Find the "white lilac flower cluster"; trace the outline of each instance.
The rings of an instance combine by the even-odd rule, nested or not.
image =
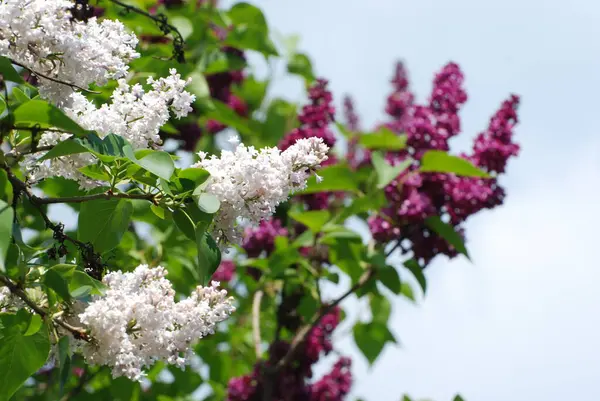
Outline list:
[[[217,324],[227,318],[235,309],[225,290],[218,290],[219,282],[214,282],[208,287],[199,287],[186,299],[176,302],[174,297],[175,293],[169,280],[165,278],[167,272],[163,267],[150,268],[146,265],[140,265],[132,273],[113,272],[106,275],[102,281],[109,287],[103,296],[97,296],[79,316],[79,320],[89,332],[93,339],[90,343],[82,343],[81,350],[88,363],[111,366],[113,377],[125,376],[135,381],[143,378],[143,370],[158,361],[183,367],[190,359],[193,354],[193,345],[200,339],[214,332]]]
[[[8,57],[33,71],[60,81],[86,88],[91,84],[105,85],[108,79],[115,79],[124,77],[128,69],[128,62],[140,56],[135,50],[138,40],[135,35],[126,32],[124,26],[118,21],[104,20],[100,23],[93,17],[86,22],[74,21],[69,10],[75,5],[71,0],[2,0],[0,4],[0,55]],[[40,95],[58,105],[68,104],[74,88],[38,76]]]
[[[144,149],[160,142],[159,130],[168,120],[171,112],[178,118],[184,117],[192,110],[191,105],[196,98],[184,88],[189,82],[182,79],[175,69],[171,69],[169,77],[156,80],[151,77],[146,82],[152,89],[146,92],[141,84],[129,85],[123,78],[118,81],[118,86],[111,96],[112,100],[111,104],[104,104],[99,108],[79,93],[74,93],[72,105],[63,111],[85,129],[95,130],[100,137],[112,133],[127,139],[135,149]],[[87,153],[54,158],[41,163],[37,161],[45,153],[39,152],[26,158],[23,164],[29,173],[30,180],[35,182],[47,177],[58,176],[78,181],[82,188],[92,188],[103,184],[82,174],[78,169],[96,161],[93,155]],[[39,141],[39,146],[54,145],[70,137],[70,134],[50,131],[44,131]]]
[[[16,301],[17,303],[19,299],[13,296],[8,287],[0,287],[0,313],[4,313],[9,311],[13,306],[14,308]]]
[[[305,188],[309,175],[318,168],[321,163],[327,159],[328,146],[324,144],[321,138],[313,137],[299,140],[282,153],[277,147],[257,149],[239,143],[234,151],[222,151],[220,157],[210,156],[203,152],[199,152],[200,161],[192,166],[206,169],[210,174],[207,184],[206,191],[216,196],[221,201],[221,207],[215,221],[216,236],[219,242],[224,243],[229,242],[236,243],[240,241],[242,232],[242,225],[238,224],[240,219],[244,222],[255,224],[274,213],[276,207],[282,202],[288,199],[289,194]]]

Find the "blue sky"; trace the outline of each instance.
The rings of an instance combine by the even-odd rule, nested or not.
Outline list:
[[[600,35],[600,4],[593,1],[520,0],[488,1],[464,0],[369,0],[265,0],[255,2],[264,9],[272,27],[281,33],[301,35],[300,49],[311,55],[318,74],[329,79],[338,103],[343,93],[352,93],[366,127],[381,119],[393,64],[399,58],[406,60],[413,88],[421,100],[428,95],[433,74],[450,59],[459,63],[465,71],[469,100],[462,113],[464,133],[453,144],[457,150],[465,148],[505,97],[512,91],[523,96],[517,137],[522,146],[522,155],[511,163],[503,183],[509,193],[504,207],[477,215],[468,225],[469,246],[474,262],[438,260],[427,272],[429,283],[428,295],[415,307],[400,299],[393,306],[392,327],[403,346],[389,347],[371,370],[355,350],[351,336],[340,336],[338,343],[343,350],[356,356],[354,395],[373,401],[397,401],[402,393],[444,401],[460,391],[467,401],[561,401],[567,399],[594,401],[600,400],[600,321],[598,317],[600,268],[596,258],[600,171],[600,139],[596,117],[600,103],[600,54],[593,44]],[[290,79],[279,82],[274,91],[296,100],[301,96],[301,83]],[[361,310],[353,300],[345,305],[351,314]]]

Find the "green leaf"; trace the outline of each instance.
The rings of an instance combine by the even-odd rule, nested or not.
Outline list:
[[[267,110],[266,118],[260,132],[265,142],[270,143],[278,141],[289,131],[294,128],[296,121],[296,106],[293,104],[283,99],[277,98],[270,101]]]
[[[44,284],[56,292],[63,300],[70,301],[71,297],[68,285],[78,265],[70,264],[58,264],[49,268],[44,275]]]
[[[63,390],[66,382],[68,380],[71,360],[69,340],[69,336],[64,336],[59,339],[58,344],[58,361],[59,367],[60,389],[61,395]]]
[[[179,179],[186,179],[192,181],[194,184],[194,188],[206,181],[210,175],[208,171],[201,168],[187,168],[179,171],[177,175]]]
[[[38,124],[42,127],[53,127],[64,130],[70,133],[77,134],[84,134],[86,131],[56,107],[42,100],[31,100],[19,106],[14,112],[15,122],[15,126],[32,126]]]
[[[291,57],[287,64],[287,70],[289,73],[299,75],[303,77],[309,82],[313,81],[315,78],[312,67],[312,63],[307,55],[302,53],[294,53]]]
[[[267,81],[257,81],[254,77],[250,76],[245,78],[240,87],[234,89],[235,93],[245,100],[248,106],[249,110],[254,110],[260,108],[265,97],[267,88]]]
[[[196,100],[195,103],[205,104],[210,97],[210,89],[206,80],[205,76],[199,71],[193,71],[188,77],[191,81],[187,88],[190,92],[196,96]]]
[[[237,26],[233,26],[233,30],[230,31],[223,44],[244,50],[245,49],[258,51],[266,57],[271,56],[277,56],[278,54],[277,50],[267,33],[250,26]]]
[[[392,181],[402,172],[412,164],[412,160],[408,159],[395,166],[390,165],[384,158],[381,153],[377,152],[372,152],[372,162],[374,167],[377,174],[377,188],[381,189],[384,188]]]
[[[202,285],[207,285],[212,275],[218,267],[221,261],[221,253],[216,243],[210,234],[206,230],[209,225],[205,222],[201,222],[195,225],[195,234],[198,253],[198,260],[200,272],[200,277]]]
[[[63,156],[88,152],[90,150],[78,142],[72,139],[69,139],[64,141],[60,142],[56,145],[43,156],[38,160],[39,162]]]
[[[385,345],[389,342],[395,343],[396,341],[394,337],[385,324],[374,322],[369,324],[363,323],[357,323],[353,328],[354,339],[357,346],[366,358],[370,365],[372,365],[381,353]]]
[[[242,117],[239,115],[227,105],[217,100],[213,100],[214,110],[208,111],[205,113],[208,118],[216,120],[238,131],[242,134],[252,136],[259,136],[260,126],[255,121]]]
[[[0,74],[3,76],[4,80],[14,82],[20,84],[24,84],[25,82],[19,73],[15,69],[10,60],[6,57],[0,56]]]
[[[51,268],[45,273],[44,278],[44,284],[49,288],[56,292],[62,299],[66,301],[70,301],[71,297],[67,281],[58,271]]]
[[[169,153],[162,151],[155,151],[143,152],[146,154],[138,159],[130,145],[125,145],[123,148],[123,152],[128,159],[137,165],[157,176],[167,181],[170,180],[175,170],[175,165]]]
[[[398,151],[406,148],[406,142],[407,140],[406,135],[399,135],[395,133],[387,128],[383,127],[376,132],[359,136],[359,142],[364,148],[375,150],[379,150]]]
[[[372,321],[376,323],[380,323],[386,326],[391,314],[391,305],[388,299],[384,296],[380,294],[371,294],[369,298],[370,298],[370,304],[372,315]]]
[[[423,269],[418,263],[415,259],[411,259],[405,262],[404,261],[404,266],[411,272],[416,279],[420,286],[424,294],[426,293],[427,285],[426,278],[423,273]]]
[[[287,237],[277,236],[275,239],[275,250],[269,257],[269,266],[273,275],[278,275],[284,272],[286,268],[299,262],[301,258],[301,256],[297,248],[289,246],[289,241]]]
[[[4,201],[8,204],[12,204],[13,198],[13,189],[12,185],[8,179],[7,172],[4,170],[0,170],[0,200]]]
[[[461,396],[457,394],[454,398],[453,401],[464,401],[464,400]]]
[[[433,150],[429,150],[422,156],[420,170],[422,172],[429,172],[452,173],[460,176],[475,177],[490,178],[489,174],[482,170],[476,167],[469,161],[460,157],[453,156],[443,151]]]
[[[29,96],[18,87],[14,87],[12,91],[12,94],[17,103],[23,103],[27,102],[31,100]]]
[[[264,31],[268,30],[267,22],[262,11],[257,7],[245,2],[241,2],[232,6],[228,12],[228,16],[234,25],[251,25],[258,29]]]
[[[102,139],[95,133],[88,133],[82,138],[73,138],[72,140],[80,144],[88,149],[102,161],[109,162],[119,158],[125,158],[124,148],[129,145],[130,146],[126,139],[116,134],[110,134]]]
[[[173,26],[177,28],[181,34],[184,41],[192,34],[194,30],[194,26],[193,26],[191,21],[187,18],[182,16],[175,16],[170,18],[170,22]]]
[[[205,213],[212,214],[216,213],[220,207],[220,202],[218,198],[214,195],[209,193],[201,193],[197,198],[197,204],[200,210]]]
[[[232,22],[233,29],[229,31],[224,44],[243,49],[250,49],[260,52],[265,56],[278,56],[276,48],[269,38],[269,33],[266,20],[261,10],[254,6],[244,2],[235,4],[229,11],[228,16]]]
[[[381,283],[385,286],[396,295],[401,292],[401,283],[399,275],[397,271],[394,267],[387,265],[377,270],[377,275]]]
[[[309,194],[323,192],[338,191],[359,192],[357,179],[352,171],[346,165],[332,165],[324,168],[318,171],[318,175],[322,178],[322,181],[318,183],[315,176],[309,177],[307,188],[298,194]]]
[[[319,309],[320,305],[318,298],[312,292],[308,290],[302,298],[297,308],[297,312],[308,321],[313,318]]]
[[[173,219],[176,225],[182,233],[186,235],[191,241],[196,241],[195,226],[193,222],[188,213],[187,213],[182,209],[176,209],[173,213]]]
[[[6,267],[5,262],[9,247],[11,243],[14,212],[10,205],[4,201],[0,199],[0,271],[6,271]]]
[[[158,217],[161,219],[165,219],[165,209],[159,206],[157,206],[153,204],[151,204],[150,207],[151,211]]]
[[[296,237],[292,243],[292,246],[299,248],[300,247],[305,247],[312,246],[314,243],[315,237],[314,233],[310,230],[306,230],[301,234]]]
[[[407,283],[403,282],[401,285],[401,287],[400,294],[401,294],[407,298],[414,302],[415,300],[414,292],[411,286]]]
[[[433,216],[428,218],[427,218],[425,222],[428,227],[440,236],[456,249],[456,251],[464,255],[469,259],[470,259],[462,237],[458,232],[456,232],[453,226],[447,223],[443,222],[439,216]]]
[[[95,251],[101,253],[108,251],[118,246],[124,233],[128,229],[133,209],[132,203],[126,199],[105,199],[86,202],[81,205],[78,222],[78,239],[85,243],[90,242],[93,246]]]
[[[93,179],[107,182],[110,181],[110,177],[108,173],[104,167],[98,163],[94,164],[90,164],[78,169],[81,173]]]
[[[291,218],[301,223],[306,226],[314,233],[320,232],[322,227],[330,220],[331,216],[330,212],[326,210],[314,210],[316,211],[294,212],[290,212],[289,215]]]
[[[81,298],[91,294],[92,295],[103,295],[107,287],[101,282],[93,278],[86,273],[80,270],[75,270],[69,283],[70,295],[75,298]]]
[[[6,401],[22,386],[24,382],[44,365],[48,357],[50,349],[50,344],[48,332],[45,326],[34,334],[26,336],[22,333],[21,328],[25,322],[30,321],[30,317],[22,314],[12,315],[3,313],[0,317],[0,370],[3,376],[0,382],[0,401]]]
[[[26,330],[24,331],[23,335],[26,336],[30,336],[36,334],[41,329],[43,324],[43,320],[40,315],[36,314],[32,314],[31,316],[30,314],[30,319]]]
[[[329,244],[329,256],[332,264],[336,265],[354,281],[358,280],[363,271],[363,267],[361,266],[363,246],[362,242],[345,238],[337,238],[334,242]]]
[[[41,161],[67,155],[86,152],[90,152],[96,156],[101,160],[107,162],[113,161],[117,158],[125,158],[124,148],[131,145],[122,137],[111,133],[102,139],[95,133],[89,132],[81,137],[71,138],[61,142],[39,159]]]
[[[246,65],[245,59],[236,54],[228,53],[224,52],[219,49],[215,49],[214,51],[207,56],[206,65],[203,72],[206,74],[213,74],[231,71],[235,71],[243,69]]]
[[[351,204],[341,210],[340,214],[336,217],[335,221],[340,222],[344,222],[349,216],[358,215],[371,211],[376,211],[387,205],[387,200],[384,191],[380,189],[371,192],[366,195],[355,198]]]

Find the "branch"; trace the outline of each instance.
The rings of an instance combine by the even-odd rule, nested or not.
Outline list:
[[[142,193],[143,194],[119,193],[106,192],[104,193],[70,197],[48,198],[42,198],[32,195],[35,199],[35,202],[39,204],[73,203],[79,203],[101,199],[131,199],[146,200],[155,202],[155,195]]]
[[[65,85],[70,87],[73,89],[77,89],[88,93],[99,94],[102,92],[94,91],[90,90],[69,82],[62,81],[39,72],[32,69],[23,64],[12,59],[8,58],[12,64],[19,66],[27,70],[31,73],[42,78],[49,80],[53,82]]]
[[[183,36],[176,27],[168,23],[167,17],[163,14],[153,15],[143,10],[118,0],[108,0],[122,7],[128,12],[133,12],[146,17],[154,21],[165,35],[172,32],[176,35],[173,40],[174,49],[172,58],[176,59],[179,63],[185,63],[185,58],[183,49],[184,41]]]
[[[39,203],[42,199],[33,194],[31,190],[26,183],[18,179],[8,167],[4,166],[4,170],[7,172],[7,176],[17,193],[24,193],[28,198],[34,207],[38,210],[46,225],[49,228],[55,232],[55,239],[57,232],[60,232],[62,239],[69,241],[80,248],[90,251],[92,257],[99,256],[94,253],[90,245],[69,236],[62,231],[62,225],[57,225],[50,220],[42,207],[44,203]]]
[[[386,258],[390,256],[395,250],[401,246],[401,241],[399,240],[397,240],[394,246],[387,252],[386,252],[385,256]]]
[[[260,326],[260,311],[261,301],[264,294],[262,290],[258,290],[254,295],[253,299],[252,310],[252,320],[253,336],[256,356],[257,360],[261,359],[262,352],[261,347],[262,343],[261,339]]]
[[[303,343],[309,333],[318,325],[322,318],[334,308],[339,305],[342,301],[362,287],[367,284],[370,279],[374,276],[375,271],[373,267],[369,266],[356,283],[348,290],[338,298],[322,309],[318,315],[316,315],[310,323],[302,327],[294,337],[291,343],[290,348],[284,357],[278,361],[274,368],[275,372],[276,372],[284,368],[291,360],[301,344]]]
[[[48,313],[31,300],[23,290],[18,285],[14,283],[7,277],[3,275],[0,275],[0,280],[14,295],[18,297],[36,313],[43,318],[48,317]],[[54,319],[51,318],[53,322],[67,330],[73,334],[75,338],[82,339],[89,342],[89,337],[85,330],[81,328],[75,327],[58,318]]]

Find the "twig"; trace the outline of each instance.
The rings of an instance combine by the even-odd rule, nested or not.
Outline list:
[[[173,53],[173,57],[180,63],[185,63],[185,58],[183,49],[184,41],[183,36],[176,27],[168,23],[167,17],[163,14],[153,15],[143,10],[118,0],[108,0],[122,7],[129,12],[133,12],[146,17],[154,21],[165,35],[173,31],[176,35],[173,39],[173,44],[174,48]]]
[[[395,250],[401,246],[401,241],[399,240],[397,240],[394,246],[387,252],[386,252],[385,256],[386,258],[390,256]]]
[[[260,328],[260,315],[261,301],[264,293],[262,290],[258,290],[254,295],[253,299],[252,310],[252,319],[253,337],[255,349],[256,356],[257,360],[261,359],[262,352],[261,347],[262,344]]]
[[[34,70],[27,66],[14,60],[9,58],[10,62],[15,65],[19,66],[40,77],[51,81],[57,83],[65,85],[70,87],[73,89],[77,89],[88,93],[99,94],[102,92],[94,91],[90,90],[69,82],[62,81],[58,79],[49,76]]]
[[[28,305],[32,310],[43,318],[48,317],[48,313],[31,300],[23,290],[18,285],[14,283],[7,277],[3,275],[0,275],[0,281],[15,295]],[[76,338],[86,340],[84,341],[89,341],[89,337],[84,329],[72,326],[61,319],[49,317],[53,322],[71,332]]]
[[[34,195],[32,196],[36,199],[34,201],[39,204],[73,203],[80,203],[93,200],[104,199],[133,199],[154,201],[155,195],[142,193],[143,194],[119,193],[107,192],[103,193],[78,196],[69,197],[47,198],[41,198]]]
[[[24,193],[31,202],[34,207],[38,210],[45,223],[47,227],[54,231],[55,231],[59,228],[57,224],[53,223],[42,208],[42,204],[37,201],[42,198],[40,198],[33,194],[31,190],[26,183],[18,179],[14,174],[9,168],[5,167],[5,171],[7,172],[7,176],[13,187],[18,193]],[[71,242],[76,245],[84,247],[88,245],[70,237],[65,234],[65,239]]]
[[[24,126],[15,126],[11,128],[17,130],[36,131],[43,131],[54,132],[71,134],[71,132],[64,130],[53,128],[43,128],[39,126],[26,127]],[[52,148],[52,146],[49,147]]]

